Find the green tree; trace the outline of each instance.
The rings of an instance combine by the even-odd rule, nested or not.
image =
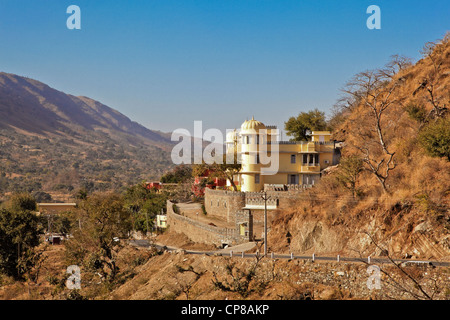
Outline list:
[[[237,151],[234,154],[232,163],[227,163],[227,156],[228,155],[224,154],[222,163],[205,164],[205,162],[198,164],[193,165],[192,172],[194,176],[203,176],[207,174],[211,177],[215,177],[223,179],[228,180],[235,191],[237,191],[237,187],[234,182],[234,175],[238,174],[242,167],[242,166],[237,160]],[[205,179],[206,180],[201,181],[206,184],[209,181]]]
[[[78,228],[74,228],[73,237],[65,243],[68,261],[79,265],[83,265],[88,269],[95,273],[99,273],[110,283],[114,281],[119,272],[119,268],[116,263],[116,258],[118,250],[122,247],[121,243],[118,239],[128,237],[128,233],[131,229],[131,211],[125,208],[123,199],[120,195],[113,193],[96,193],[87,198],[87,200],[81,202],[77,211],[74,217],[78,222]]]
[[[10,199],[10,209],[17,212],[24,211],[36,211],[37,207],[37,203],[35,199],[31,194],[27,193],[17,193],[13,195],[12,195]]]
[[[228,180],[233,188],[234,191],[237,191],[237,187],[234,182],[234,176],[239,173],[242,167],[242,166],[237,160],[237,154],[235,151],[234,155],[234,159],[232,163],[227,163],[226,159],[226,155],[224,155],[223,159],[223,163],[216,163],[212,165],[213,176]]]
[[[33,196],[36,200],[36,202],[43,203],[43,202],[47,202],[47,203],[52,201],[52,197],[50,194],[43,191],[37,191],[33,193]]]
[[[39,263],[40,255],[35,248],[40,244],[39,235],[43,229],[35,212],[36,204],[31,196],[24,194],[19,194],[12,197],[9,208],[0,210],[0,270],[4,273],[13,277],[19,280],[23,279],[23,276]]]
[[[163,183],[183,183],[187,182],[191,179],[192,175],[192,167],[187,165],[179,165],[167,172],[161,177],[160,181]]]
[[[287,135],[294,137],[290,140],[297,141],[304,141],[309,139],[308,135],[308,131],[320,131],[327,130],[328,126],[325,117],[325,113],[318,110],[319,109],[315,109],[307,112],[302,112],[296,117],[290,117],[288,121],[285,124],[285,128]]]
[[[148,189],[143,182],[142,184],[138,184],[128,188],[125,193],[124,198],[125,205],[133,214],[133,226],[135,230],[144,232],[144,233],[148,232],[153,225],[153,222],[157,214],[165,210],[166,204],[168,197],[167,193],[158,193],[156,190]]]
[[[450,117],[448,116],[445,118],[439,118],[434,122],[429,124],[422,129],[419,134],[419,139],[420,143],[430,156],[437,157],[446,157],[450,162]]]

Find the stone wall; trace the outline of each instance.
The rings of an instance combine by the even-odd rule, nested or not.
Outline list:
[[[218,217],[229,222],[235,223],[235,213],[240,210],[245,206],[245,193],[243,192],[232,191],[222,190],[214,190],[206,188],[205,193],[205,208],[208,215]]]
[[[264,228],[264,210],[259,208],[243,209],[247,206],[264,206],[264,201],[261,197],[262,193],[248,193],[224,190],[215,190],[206,188],[205,193],[205,208],[208,216],[218,218],[235,225],[235,229],[227,228],[222,228],[205,224],[173,212],[172,204],[169,200],[167,204],[167,210],[168,224],[172,230],[186,234],[192,241],[213,244],[220,247],[223,243],[232,244],[236,244],[248,241],[251,239],[261,239]],[[271,197],[268,203],[268,225],[270,231],[270,225],[276,215],[276,209],[282,209],[289,206],[292,206],[299,197],[302,191],[300,190],[290,190],[286,191],[267,191],[267,196]],[[245,229],[245,237],[239,234]]]
[[[264,201],[261,197],[263,193],[253,192],[241,192],[221,190],[206,189],[205,196],[205,208],[209,216],[216,216],[229,222],[236,223],[236,212],[248,205],[264,205]],[[291,206],[299,197],[303,191],[303,189],[298,190],[280,191],[267,191],[267,196],[271,198],[267,202],[269,212],[273,210],[269,206],[276,206],[278,210]]]
[[[263,211],[264,202],[261,192],[238,192],[232,191],[207,189],[205,195],[205,206],[208,216],[215,216],[235,224],[239,224],[239,215],[244,207],[250,208],[252,222],[250,227],[251,233],[256,239],[261,239],[263,234],[264,226],[264,209]],[[303,189],[298,190],[292,189],[285,191],[267,191],[266,194],[270,198],[267,202],[268,208],[268,226],[270,231],[271,223],[275,217],[278,209],[283,209],[291,206],[295,204],[295,200],[301,196]],[[255,206],[259,206],[263,208],[256,209]]]
[[[176,232],[183,233],[189,237],[193,241],[202,243],[213,244],[220,248],[225,243],[231,245],[247,242],[249,241],[249,236],[240,236],[239,231],[239,225],[236,225],[236,229],[222,228],[206,224],[200,222],[178,214],[173,211],[173,203],[167,200],[167,219],[169,228]],[[245,215],[241,215],[241,219],[245,219]]]

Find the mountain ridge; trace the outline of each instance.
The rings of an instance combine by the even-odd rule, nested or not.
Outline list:
[[[174,144],[170,138],[170,133],[151,130],[132,120],[118,111],[100,102],[85,96],[74,96],[55,89],[40,81],[0,71],[0,199],[7,193],[25,191],[30,192],[45,191],[55,196],[59,194],[72,194],[78,189],[83,188],[92,191],[117,190],[144,180],[157,179],[173,166],[170,156],[170,152]]]
[[[9,127],[13,126],[32,133],[42,134],[47,133],[60,134],[60,130],[73,129],[74,125],[87,130],[93,130],[100,128],[114,130],[139,136],[157,143],[171,143],[170,139],[167,134],[149,129],[130,119],[118,111],[100,102],[88,97],[71,95],[50,87],[40,81],[0,71],[0,127]]]

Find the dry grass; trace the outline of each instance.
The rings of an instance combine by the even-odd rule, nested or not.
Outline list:
[[[422,124],[409,115],[405,107],[410,104],[421,105],[425,107],[427,113],[434,109],[429,100],[430,96],[426,89],[418,89],[425,78],[434,77],[438,84],[434,88],[434,94],[442,105],[450,106],[450,42],[447,36],[447,41],[437,47],[440,52],[434,60],[441,64],[438,74],[433,76],[434,68],[431,58],[425,58],[397,74],[394,79],[404,78],[403,84],[392,99],[402,98],[400,103],[392,105],[383,116],[384,135],[390,149],[395,152],[395,159],[396,166],[386,181],[389,193],[383,193],[380,184],[370,171],[363,171],[359,176],[357,184],[358,194],[354,199],[350,192],[339,184],[336,178],[338,169],[323,177],[315,188],[306,192],[303,197],[289,208],[279,212],[272,226],[269,240],[275,250],[286,251],[285,235],[288,229],[293,236],[292,242],[299,248],[310,247],[301,244],[314,238],[312,250],[318,250],[322,244],[331,241],[334,232],[347,240],[342,242],[342,250],[376,252],[373,244],[363,239],[360,232],[367,232],[381,240],[391,253],[401,256],[407,253],[416,252],[415,257],[427,258],[431,256],[441,258],[450,257],[450,242],[447,236],[450,229],[449,201],[450,195],[450,162],[445,158],[434,158],[427,156],[416,140]],[[355,147],[361,142],[357,131],[374,125],[370,120],[370,113],[362,106],[354,108],[348,115],[346,119],[334,133],[334,138],[345,141],[343,157],[359,153]],[[414,227],[426,221],[430,229],[423,233],[414,232]],[[312,227],[318,224],[324,230],[319,237]],[[373,154],[375,158],[381,155]]]

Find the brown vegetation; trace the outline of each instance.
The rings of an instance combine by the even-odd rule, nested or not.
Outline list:
[[[417,140],[422,128],[448,116],[450,77],[450,38],[448,34],[443,40],[427,46],[424,57],[414,65],[403,63],[394,70],[387,68],[359,74],[348,83],[344,90],[346,94],[333,121],[335,139],[344,141],[343,161],[355,156],[364,162],[363,171],[347,172],[339,166],[324,176],[315,188],[307,192],[289,209],[279,213],[268,239],[272,249],[278,252],[287,250],[285,235],[288,230],[292,235],[291,249],[296,253],[307,252],[343,252],[350,254],[378,255],[383,253],[364,233],[368,233],[384,248],[384,252],[396,257],[411,256],[424,259],[450,259],[450,213],[449,209],[450,185],[450,163],[446,156],[431,157]],[[341,176],[353,178],[343,185]],[[389,66],[396,65],[397,55]],[[411,106],[417,107],[413,113]]]

